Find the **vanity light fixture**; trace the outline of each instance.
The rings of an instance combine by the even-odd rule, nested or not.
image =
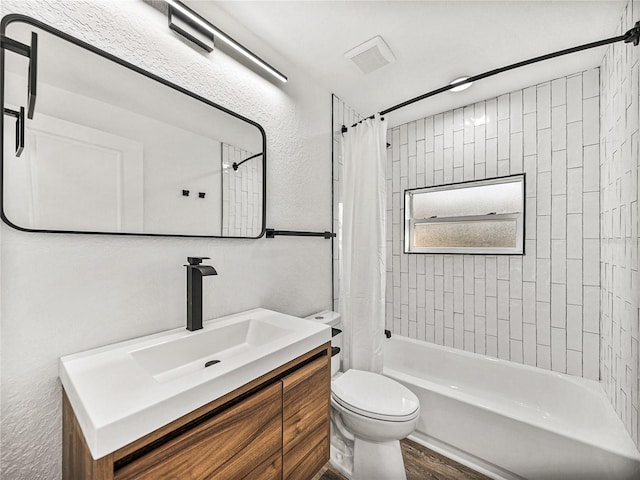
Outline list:
[[[178,12],[183,15],[196,24],[214,35],[215,38],[221,40],[232,48],[276,78],[285,83],[288,81],[287,77],[250,51],[212,24],[195,12],[177,0],[167,0],[167,4]]]
[[[203,28],[200,24],[196,23],[189,17],[178,11],[170,5],[168,5],[168,24],[169,28],[182,36],[194,44],[208,53],[214,52],[214,35],[207,29]]]
[[[455,92],[459,92],[465,90],[471,86],[473,82],[463,82],[469,78],[469,77],[464,76],[466,77],[461,77],[456,79],[451,82],[450,81],[450,85],[458,85],[450,89],[450,91]]]

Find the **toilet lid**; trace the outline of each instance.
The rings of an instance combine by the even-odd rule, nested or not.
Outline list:
[[[376,418],[400,420],[404,417],[412,416],[419,410],[419,401],[414,393],[396,381],[378,374],[359,370],[351,369],[332,382],[332,395],[335,401],[344,407],[359,413]]]

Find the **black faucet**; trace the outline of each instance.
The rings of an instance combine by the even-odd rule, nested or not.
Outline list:
[[[216,271],[212,266],[206,265],[200,265],[204,259],[209,259],[209,257],[188,257],[187,274],[187,329],[190,331],[198,330],[203,328],[202,311],[202,276],[218,275]]]

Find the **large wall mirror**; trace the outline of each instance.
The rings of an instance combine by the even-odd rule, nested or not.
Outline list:
[[[2,20],[1,34],[25,45],[31,46],[36,34],[37,47],[31,47],[32,57],[2,48],[2,100],[4,111],[2,122],[3,143],[2,160],[2,215],[5,222],[21,230],[60,232],[257,238],[265,232],[265,131],[256,123],[35,20],[19,15],[9,15]],[[37,84],[32,80],[37,71]]]

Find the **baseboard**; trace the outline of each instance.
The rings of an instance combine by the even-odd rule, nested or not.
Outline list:
[[[425,434],[416,431],[407,438],[434,451],[472,469],[494,480],[526,480],[526,479],[500,467],[470,454],[455,447]]]

